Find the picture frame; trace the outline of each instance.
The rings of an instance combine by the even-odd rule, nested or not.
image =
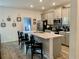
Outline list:
[[[6,23],[1,23],[1,27],[6,27]]]
[[[12,23],[12,27],[16,27],[16,23]]]
[[[36,25],[36,22],[33,22],[34,25]]]
[[[33,19],[33,21],[36,21],[36,19]]]
[[[8,16],[7,21],[11,21],[11,18],[9,17]]]
[[[20,22],[21,22],[21,17],[17,17],[17,21]]]
[[[33,24],[36,25],[36,19],[33,19]]]

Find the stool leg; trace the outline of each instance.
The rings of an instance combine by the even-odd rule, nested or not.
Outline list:
[[[41,59],[43,59],[43,49],[41,47]]]
[[[18,44],[20,45],[20,37],[18,40]]]
[[[22,41],[21,43],[21,48],[25,47],[24,46],[24,43]]]
[[[31,46],[31,59],[33,59],[33,51]]]
[[[21,45],[21,49],[23,45],[22,41],[20,45]]]
[[[33,52],[32,55],[31,59],[33,59]]]
[[[26,45],[26,54],[27,54],[29,47],[29,45]]]

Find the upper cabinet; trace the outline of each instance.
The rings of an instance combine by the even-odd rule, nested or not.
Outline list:
[[[46,12],[46,13],[42,15],[42,19],[47,19],[48,20],[48,24],[53,24],[54,15],[54,11],[48,11],[50,12]]]
[[[69,23],[70,19],[70,8],[64,7],[66,8],[62,8],[62,23],[65,25],[70,25],[70,21]]]
[[[70,8],[62,8],[62,17],[69,17],[69,15],[70,11],[69,13]]]
[[[48,24],[53,24],[54,14],[54,12],[50,12],[52,13],[48,13]]]
[[[54,10],[55,16],[55,18],[61,18],[62,16],[62,8],[60,7],[61,8],[57,8]]]
[[[43,18],[46,19],[52,20],[56,18],[61,18],[63,16],[61,14],[62,8],[58,8],[54,9],[48,10],[49,11],[43,14]]]
[[[69,22],[70,14],[70,8],[65,8],[59,7],[57,8],[48,10],[47,12],[46,10],[42,16],[42,19],[47,19],[48,20],[48,24],[53,24],[53,20],[59,18],[63,18],[61,19],[66,21],[63,21],[68,23]]]

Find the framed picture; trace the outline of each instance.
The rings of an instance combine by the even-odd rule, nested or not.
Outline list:
[[[34,25],[36,25],[36,22],[33,22]]]
[[[6,23],[1,23],[1,27],[6,27]]]
[[[16,23],[12,23],[12,26],[15,27],[16,27]]]
[[[8,16],[7,21],[11,21],[11,18],[9,17]]]
[[[17,17],[17,21],[20,22],[21,22],[21,17]]]
[[[36,25],[36,19],[33,19],[33,24]]]
[[[36,19],[33,19],[33,21],[36,21]]]

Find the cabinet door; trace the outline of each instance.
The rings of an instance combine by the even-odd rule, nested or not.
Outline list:
[[[59,34],[64,36],[63,37],[61,40],[61,43],[64,44],[66,44],[66,40],[65,33],[64,31],[60,31]]]
[[[43,18],[48,20],[48,24],[53,24],[54,14],[54,12],[50,12],[45,14],[44,14],[42,18]]]
[[[58,8],[54,10],[55,14],[55,18],[61,18],[62,17],[61,12],[61,8]]]
[[[48,24],[53,24],[54,14],[53,12],[49,13],[48,14]]]
[[[69,45],[69,33],[66,33],[66,45],[70,46]]]

